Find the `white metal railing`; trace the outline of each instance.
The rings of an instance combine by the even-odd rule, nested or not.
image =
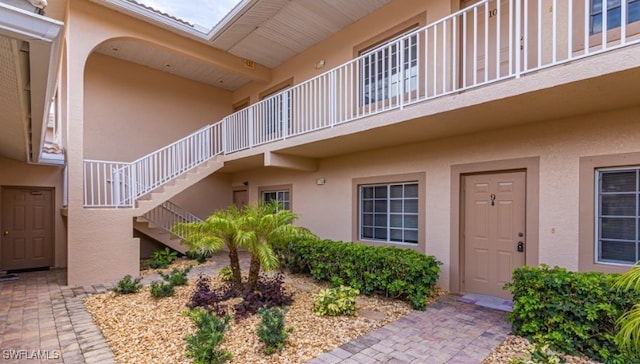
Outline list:
[[[84,207],[132,207],[138,198],[150,192],[156,188],[215,156],[222,153],[222,125],[218,123],[204,127],[188,136],[130,163],[94,160],[84,160]]]
[[[606,10],[600,18],[591,8],[592,1],[599,2],[606,9],[606,0],[485,0],[450,15],[434,23],[406,34],[365,53],[351,61],[224,118],[225,154],[315,131],[425,101],[533,72],[639,42],[638,33],[629,32],[629,24],[608,22]],[[598,33],[598,21],[614,29]],[[628,8],[622,5],[620,18],[627,19]]]
[[[143,215],[144,218],[155,225],[156,227],[171,233],[180,238],[184,238],[184,236],[179,229],[174,229],[174,226],[178,223],[186,223],[199,222],[203,221],[202,219],[188,211],[175,204],[170,201],[165,201],[160,205],[153,209]]]
[[[639,1],[628,5],[628,0],[623,0],[618,14],[612,9],[598,13],[598,5],[607,10],[607,0],[485,0],[454,13],[436,22],[401,36],[364,53],[353,60],[241,110],[208,127],[209,131],[185,138],[194,141],[186,150],[206,151],[202,155],[234,152],[312,132],[425,101],[523,75],[640,42],[640,16]],[[85,206],[133,206],[137,198],[203,161],[199,157],[195,163],[175,163],[181,158],[176,150],[184,147],[172,145],[132,163],[85,161]],[[630,25],[620,19],[635,21]]]

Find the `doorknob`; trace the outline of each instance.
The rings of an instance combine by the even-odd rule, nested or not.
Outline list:
[[[3,235],[7,235],[10,233],[8,231],[4,231],[3,234]]]
[[[524,252],[524,243],[521,241],[520,240],[517,244],[517,251],[520,252]]]

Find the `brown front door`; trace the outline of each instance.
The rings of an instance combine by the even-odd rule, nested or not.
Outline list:
[[[492,174],[470,175],[464,177],[464,221],[463,230],[464,252],[464,291],[506,298],[511,298],[510,292],[503,290],[503,285],[511,281],[513,269],[524,264],[526,251],[525,222],[525,172],[509,172]]]
[[[235,206],[239,208],[243,208],[248,202],[247,190],[237,190],[233,191],[233,202]]]
[[[12,270],[45,267],[52,266],[53,248],[53,191],[49,189],[27,188],[16,188],[2,187],[1,204],[1,230],[0,249],[1,263],[0,270]]]

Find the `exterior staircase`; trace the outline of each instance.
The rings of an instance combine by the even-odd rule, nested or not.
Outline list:
[[[137,216],[143,216],[157,207],[162,203],[169,200],[173,197],[220,169],[224,164],[219,157],[214,157],[172,180],[143,196],[137,200],[137,206],[134,211]]]
[[[184,254],[188,248],[182,244],[182,236],[179,232],[175,233],[171,230],[174,225],[178,223],[200,222],[202,219],[177,205],[169,201],[166,201],[143,215],[135,218],[134,223],[134,228],[139,231],[172,249]]]

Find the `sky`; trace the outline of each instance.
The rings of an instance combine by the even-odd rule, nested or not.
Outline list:
[[[212,28],[242,0],[149,0],[136,0],[141,3],[186,21],[196,25],[202,26],[208,29]]]

